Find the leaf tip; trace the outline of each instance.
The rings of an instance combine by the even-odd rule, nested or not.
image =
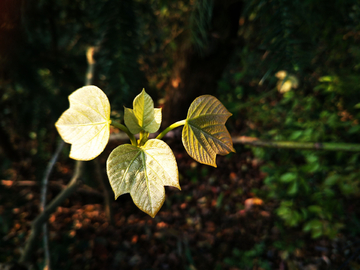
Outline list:
[[[164,198],[158,209],[153,209],[149,211],[150,210],[144,209],[144,207],[143,206],[137,203],[134,199],[133,197],[133,200],[134,204],[142,211],[150,216],[150,217],[155,218],[156,214],[158,213],[162,206],[164,202],[165,198],[164,196]]]
[[[150,217],[155,218],[155,217],[157,213],[152,214],[148,213],[146,213],[150,215]]]
[[[215,158],[213,160],[209,161],[204,161],[200,159],[196,159],[193,157],[196,161],[202,164],[214,167],[215,168],[217,168],[216,159],[216,155]]]
[[[178,183],[175,185],[171,185],[171,186],[176,188],[180,190],[181,191],[180,183],[179,185]]]

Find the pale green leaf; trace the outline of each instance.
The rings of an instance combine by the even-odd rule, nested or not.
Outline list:
[[[231,152],[235,152],[230,134],[226,128],[225,123],[231,114],[222,104],[219,100],[212,96],[208,95],[203,95],[194,100],[190,106],[185,124],[182,133],[182,140],[185,148],[189,155],[197,161],[201,163],[210,165],[216,167],[216,154],[225,155]]]
[[[138,121],[132,109],[124,107],[124,120],[125,124],[132,134],[137,134],[141,132],[142,130],[143,129],[139,126]]]
[[[124,118],[125,124],[128,128],[132,134],[136,134],[142,131],[149,132],[147,133],[152,133],[156,132],[159,128],[162,120],[162,114],[161,109],[154,109],[154,104],[152,99],[144,90],[133,100],[133,109],[125,108]]]
[[[172,151],[168,145],[161,140],[151,139],[146,142],[144,146],[138,147],[127,144],[119,146],[112,151],[107,160],[107,173],[116,199],[121,195],[129,192],[134,202],[141,210],[154,217],[164,203],[165,197],[165,193],[164,186],[172,186],[180,189],[177,164]]]
[[[77,160],[91,160],[98,156],[105,148],[108,142],[110,134],[110,104],[108,98],[102,90],[95,86],[85,86],[75,91],[69,96],[70,108],[63,113],[55,125],[63,140],[68,143],[72,144],[70,153],[70,157]]]

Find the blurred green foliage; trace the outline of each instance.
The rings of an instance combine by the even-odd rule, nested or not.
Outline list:
[[[235,248],[232,252],[231,257],[225,258],[224,262],[229,265],[238,267],[241,269],[253,269],[258,267],[262,269],[268,270],[272,269],[270,264],[267,260],[262,258],[261,256],[265,253],[267,248],[265,243],[263,242],[259,242],[261,243],[256,244],[253,248],[247,251],[240,251],[239,249]]]
[[[240,31],[240,35],[245,41],[246,46],[237,50],[237,54],[223,78],[219,83],[219,97],[226,101],[225,105],[235,114],[234,126],[240,126],[248,136],[254,136],[265,140],[311,142],[338,142],[359,143],[360,96],[359,53],[356,45],[359,39],[360,21],[360,4],[356,1],[334,2],[316,1],[282,1],[250,1],[243,18],[245,22]],[[307,233],[314,239],[322,237],[335,238],[341,233],[357,235],[359,231],[356,209],[359,205],[360,186],[359,153],[252,148],[254,155],[262,161],[261,169],[265,175],[264,188],[256,191],[257,195],[277,204],[276,214],[279,220],[276,224],[281,231],[295,229]],[[299,85],[282,94],[279,90],[279,79],[274,75],[281,70],[296,78]],[[277,247],[291,251],[284,243]],[[295,246],[301,247],[300,243],[294,242]]]

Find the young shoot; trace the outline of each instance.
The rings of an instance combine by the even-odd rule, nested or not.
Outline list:
[[[126,133],[130,140],[131,144],[122,144],[115,148],[110,154],[107,160],[107,174],[116,199],[122,194],[129,193],[139,209],[154,217],[163,205],[165,198],[165,191],[164,186],[172,186],[180,189],[177,164],[175,157],[171,149],[162,139],[168,132],[183,125],[182,136],[182,142],[188,154],[198,162],[216,167],[216,154],[225,155],[231,152],[235,152],[230,135],[224,124],[231,115],[218,99],[209,95],[204,95],[197,98],[191,104],[186,118],[171,125],[163,131],[154,139],[149,139],[149,135],[158,131],[162,120],[162,113],[160,108],[155,108],[152,98],[143,90],[133,101],[133,109],[125,108],[124,117],[124,125],[110,119],[110,103],[104,92],[96,86],[85,86],[75,91],[69,96],[70,108],[63,113],[55,125],[59,133],[65,142],[71,144],[70,157],[77,160],[90,160],[95,158],[103,152],[109,140],[110,134],[110,125]],[[139,140],[134,136],[138,134]]]

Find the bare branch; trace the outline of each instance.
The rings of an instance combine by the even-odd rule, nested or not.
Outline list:
[[[60,205],[75,191],[80,182],[79,179],[82,173],[83,169],[83,161],[76,161],[75,170],[74,174],[71,180],[65,189],[45,208],[43,212],[41,212],[31,224],[31,232],[27,240],[25,248],[23,253],[19,261],[20,263],[24,263],[29,261],[32,253],[36,244],[38,236],[41,232],[43,224],[47,221],[50,216],[57,208]]]
[[[64,141],[62,139],[48,165],[42,180],[41,194],[40,201],[40,212],[43,212],[45,208],[46,204],[46,197],[48,184],[50,175],[61,151],[64,145]],[[47,223],[45,222],[44,221],[43,228],[43,237],[44,253],[45,265],[47,265],[47,270],[51,270],[51,264],[49,248]]]
[[[96,160],[93,160],[95,173],[95,176],[97,180],[101,186],[103,190],[104,198],[105,210],[106,216],[110,224],[114,224],[113,214],[112,203],[114,200],[114,196],[110,188],[110,186],[103,176],[103,173],[98,159],[94,159]]]
[[[265,141],[254,137],[240,136],[238,137],[233,137],[232,139],[234,144],[242,144],[249,145],[257,147],[278,148],[289,149],[314,150],[337,151],[341,151],[360,152],[360,144],[342,143],[332,143],[310,142],[304,142],[282,141]]]

